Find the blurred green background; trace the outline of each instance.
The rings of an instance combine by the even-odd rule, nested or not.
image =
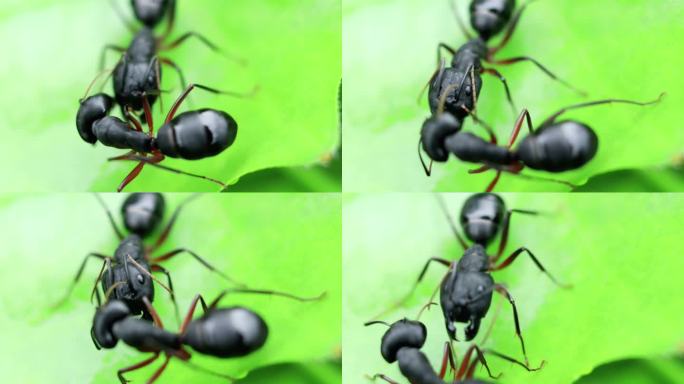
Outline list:
[[[241,383],[263,383],[266,376],[283,383],[340,384],[341,302],[341,204],[339,196],[332,194],[301,195],[287,194],[204,195],[185,207],[161,253],[181,246],[192,249],[226,274],[255,288],[273,289],[309,296],[327,292],[327,297],[320,302],[302,303],[280,298],[250,295],[234,295],[221,302],[226,306],[240,304],[248,306],[263,316],[270,328],[269,338],[263,348],[248,357],[236,359],[215,359],[194,353],[192,361],[201,366],[235,376],[250,374]],[[118,243],[102,209],[91,194],[5,196],[0,199],[0,225],[4,247],[0,261],[4,267],[0,273],[0,328],[5,330],[0,347],[0,370],[5,381],[21,383],[110,383],[116,381],[116,370],[145,359],[147,355],[121,344],[112,350],[96,351],[89,334],[95,307],[89,301],[90,288],[102,264],[91,262],[87,267],[83,278],[66,304],[56,310],[50,309],[64,294],[84,256],[92,250],[112,255]],[[179,255],[164,264],[171,273],[181,313],[185,313],[192,298],[199,292],[210,299],[229,286],[221,278],[207,271],[190,257]],[[160,383],[221,383],[225,381],[195,371],[176,360],[172,360]],[[169,330],[178,330],[167,293],[157,286],[154,304]],[[119,209],[124,196],[110,194],[102,196],[119,221]],[[190,195],[167,194],[167,219],[180,201]],[[149,378],[154,367],[131,373],[128,378],[137,383]]]
[[[267,0],[261,1],[179,0],[173,39],[188,31],[199,32],[221,47],[227,54],[245,59],[248,64],[241,66],[191,39],[176,49],[163,53],[181,67],[188,81],[232,91],[246,92],[258,86],[260,91],[252,98],[240,99],[194,91],[184,110],[211,107],[227,111],[238,120],[239,131],[235,144],[218,156],[197,161],[166,159],[165,165],[215,178],[233,186],[244,176],[249,180],[240,190],[282,190],[341,191],[341,175],[338,169],[328,164],[340,144],[338,105],[338,91],[341,75],[341,33],[340,2],[336,0]],[[4,86],[0,98],[0,130],[3,134],[0,149],[10,161],[4,162],[1,170],[6,181],[0,190],[12,192],[39,191],[113,191],[134,166],[132,162],[107,163],[106,159],[125,151],[99,146],[93,147],[81,140],[74,128],[79,99],[98,71],[100,53],[105,44],[128,45],[132,37],[108,1],[76,0],[8,0],[0,4],[0,38],[5,54],[0,62],[0,81]],[[217,191],[217,186],[211,183],[147,167],[126,191]],[[168,109],[181,90],[177,75],[172,69],[163,68],[164,107]],[[157,128],[165,115],[158,102],[153,110]],[[130,18],[130,1],[115,0]],[[107,55],[107,68],[114,68],[117,58],[113,52]],[[111,94],[109,81],[105,90]]]
[[[539,216],[513,216],[507,254],[521,246],[527,246],[559,280],[574,285],[569,291],[558,288],[536,268],[529,258],[522,256],[508,269],[493,274],[495,281],[506,284],[518,306],[522,330],[531,364],[548,363],[540,372],[530,373],[492,356],[487,360],[495,373],[502,373],[501,383],[666,383],[684,383],[684,363],[674,357],[684,352],[684,316],[680,294],[684,289],[684,283],[679,276],[684,265],[681,255],[684,250],[679,226],[684,205],[684,196],[670,194],[502,194],[508,207],[541,211]],[[404,383],[396,365],[386,364],[379,354],[380,339],[386,328],[362,326],[365,322],[406,294],[429,257],[441,257],[455,261],[462,253],[433,194],[371,194],[350,196],[345,199],[343,218],[343,282],[345,293],[343,297],[343,373],[345,383],[361,383],[365,374],[384,373]],[[499,302],[503,306],[486,347],[521,359],[520,345],[515,335],[510,306],[495,294],[491,311],[485,318],[477,342],[489,325]],[[404,317],[414,318],[440,281],[445,269],[434,264],[407,305],[382,318],[392,322]],[[441,310],[434,308],[420,318],[428,326],[428,342],[423,349],[434,365],[438,366],[447,337]],[[467,194],[444,195],[451,214],[457,218]],[[458,353],[462,356],[466,343],[460,343]]]
[[[684,147],[681,106],[684,102],[684,77],[680,74],[684,59],[679,48],[684,37],[684,2],[668,0],[544,0],[534,2],[526,10],[510,43],[497,57],[501,59],[524,55],[532,56],[563,78],[589,93],[589,98],[582,98],[555,82],[529,63],[495,67],[507,78],[517,109],[528,108],[537,124],[562,107],[584,101],[615,97],[650,101],[666,90],[667,96],[658,106],[644,108],[622,105],[595,107],[568,113],[565,117],[588,123],[598,134],[600,141],[597,157],[580,170],[555,175],[578,184],[589,182],[581,191],[684,191],[684,172],[676,167]],[[459,29],[447,0],[343,0],[343,73],[345,81],[344,116],[344,138],[346,146],[344,168],[345,191],[483,191],[494,174],[469,175],[466,170],[477,167],[452,158],[447,164],[436,164],[431,178],[425,176],[416,152],[420,129],[429,112],[426,100],[416,103],[416,97],[435,69],[437,44],[442,41],[457,48],[466,41]],[[509,136],[516,117],[507,104],[503,88],[498,79],[485,75],[478,106],[482,119],[493,125],[501,142]],[[568,191],[566,186],[545,182],[535,182],[504,174],[497,191]],[[461,15],[466,18],[469,0],[455,0]],[[477,133],[483,132],[468,121],[463,129]]]

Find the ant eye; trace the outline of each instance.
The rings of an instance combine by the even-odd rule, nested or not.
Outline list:
[[[480,285],[477,287],[478,292],[480,292],[484,291],[484,286]]]
[[[142,284],[146,281],[145,280],[144,276],[139,274],[138,276],[137,274],[137,279],[138,283]]]

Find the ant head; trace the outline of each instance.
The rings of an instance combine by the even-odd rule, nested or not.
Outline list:
[[[449,154],[444,144],[447,137],[460,131],[462,126],[462,120],[458,119],[451,114],[447,112],[431,116],[423,124],[421,131],[421,137],[422,145],[424,150],[432,160],[439,162],[444,162],[448,160]]]
[[[471,24],[481,38],[486,41],[501,32],[510,20],[516,5],[515,0],[473,0],[470,6],[470,18]]]
[[[499,231],[506,211],[505,203],[498,195],[489,193],[481,193],[470,196],[465,202],[461,211],[460,222],[464,230],[466,236],[472,241],[485,246],[495,238]]]
[[[432,89],[429,96],[431,111],[434,114],[440,114],[444,111],[449,112],[457,118],[462,119],[468,116],[469,112],[474,110],[477,97],[482,87],[482,79],[480,75],[481,68],[472,65],[465,68],[458,68],[452,67],[444,69],[440,78],[440,83]]]
[[[149,28],[153,28],[165,17],[170,1],[168,0],[131,0],[131,5],[134,11],[136,19]]]
[[[268,334],[268,328],[262,317],[250,310],[242,307],[233,307],[231,308],[212,309],[200,318],[191,322],[182,338],[183,343],[188,345],[200,353],[223,358],[244,356],[262,347],[266,341]]]
[[[131,232],[143,237],[151,233],[159,224],[162,220],[165,208],[165,202],[163,196],[158,193],[135,193],[128,196],[124,202],[121,209],[125,227]]]
[[[89,97],[80,101],[80,105],[77,113],[76,122],[78,132],[83,140],[91,144],[95,144],[97,139],[93,131],[93,124],[97,121],[107,116],[114,104],[114,100],[109,96],[103,93],[101,93]]]
[[[485,316],[491,303],[493,293],[492,289],[494,282],[490,275],[481,271],[474,271],[462,265],[463,261],[468,255],[466,254],[459,263],[457,272],[450,275],[442,284],[440,301],[446,323],[447,331],[452,340],[456,340],[456,328],[455,323],[469,323],[465,330],[466,340],[470,340],[476,335],[479,328],[480,319]],[[479,260],[472,260],[477,263],[472,266],[487,267],[484,263],[480,262],[480,253],[484,254],[480,246],[476,256]]]
[[[110,300],[105,305],[98,308],[95,314],[91,331],[94,340],[99,347],[108,349],[116,346],[118,339],[114,334],[112,329],[114,324],[130,315],[130,311],[126,304],[118,300]]]
[[[232,145],[236,138],[238,125],[234,118],[224,112],[212,109],[201,109],[201,110],[182,113],[160,128],[157,138],[157,144],[162,153],[170,157],[192,160],[215,156]]]
[[[425,343],[427,335],[427,330],[424,324],[418,321],[414,321],[406,319],[403,319],[392,324],[387,332],[383,335],[381,345],[381,353],[383,357],[388,363],[394,363],[397,359],[397,354],[399,350],[406,347],[420,349]]]

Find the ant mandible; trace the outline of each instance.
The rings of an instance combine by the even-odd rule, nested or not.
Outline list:
[[[246,356],[261,348],[265,343],[269,333],[267,324],[259,314],[247,308],[239,306],[229,307],[218,307],[219,302],[229,293],[240,293],[279,296],[303,302],[317,301],[323,298],[325,293],[313,298],[304,298],[281,292],[266,290],[234,289],[223,291],[216,299],[207,306],[201,295],[196,295],[191,304],[178,333],[174,333],[164,330],[162,321],[147,297],[142,299],[153,319],[153,323],[132,317],[129,307],[121,301],[111,300],[104,306],[97,310],[93,320],[93,338],[100,347],[110,349],[115,347],[119,340],[140,351],[153,353],[152,357],[132,366],[118,370],[117,375],[122,384],[128,382],[122,374],[140,369],[152,363],[164,352],[165,358],[163,363],[148,380],[148,384],[156,381],[167,367],[172,356],[187,362],[191,357],[188,347],[202,354],[222,358],[229,358]],[[234,381],[234,378],[194,365],[190,365],[198,370]],[[204,313],[200,318],[192,319],[198,303],[201,303]]]

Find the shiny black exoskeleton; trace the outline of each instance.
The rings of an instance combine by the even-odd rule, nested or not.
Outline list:
[[[155,230],[162,221],[165,209],[165,202],[163,196],[159,193],[135,193],[129,195],[122,204],[121,211],[125,228],[129,231],[143,237],[148,235]]]
[[[150,364],[159,357],[161,353],[165,353],[165,361],[147,382],[152,383],[161,375],[172,356],[187,362],[192,356],[184,347],[189,347],[201,354],[222,358],[231,358],[245,356],[257,351],[265,344],[269,332],[267,324],[260,315],[247,308],[238,306],[223,308],[217,307],[220,301],[228,292],[281,296],[305,302],[319,300],[322,296],[311,298],[302,298],[283,293],[273,291],[245,290],[223,291],[208,307],[201,295],[197,295],[193,300],[178,333],[171,332],[164,330],[162,322],[149,300],[142,299],[154,322],[133,318],[130,309],[123,301],[112,300],[97,310],[93,320],[92,335],[97,345],[103,348],[114,348],[120,339],[126,344],[142,352],[153,352],[153,357],[141,363],[118,371],[118,377],[122,383],[126,382],[123,373],[139,369]],[[204,314],[196,319],[192,319],[198,303],[204,308]],[[228,376],[211,372],[212,374],[233,380]]]
[[[529,371],[537,370],[540,368],[530,368],[525,364],[505,355],[489,350],[483,351],[475,345],[471,345],[467,351],[460,365],[456,366],[456,361],[450,343],[445,343],[444,355],[439,373],[435,372],[429,360],[421,350],[427,338],[427,329],[422,322],[403,319],[390,325],[382,322],[370,322],[365,325],[376,324],[380,323],[389,326],[388,331],[383,335],[381,345],[381,353],[384,359],[389,363],[397,362],[403,376],[412,384],[447,384],[444,379],[447,372],[447,362],[454,373],[454,381],[447,381],[452,384],[485,384],[489,382],[473,378],[478,363],[485,367],[490,377],[495,379],[499,377],[492,374],[484,356],[486,352],[523,367]],[[397,384],[397,382],[382,374],[375,374],[372,379],[379,378],[393,384]],[[471,361],[474,353],[477,357]]]
[[[483,164],[483,167],[470,173],[479,173],[493,168],[498,172],[487,188],[488,192],[493,190],[503,171],[518,175],[525,167],[537,170],[554,173],[558,173],[580,168],[592,160],[598,151],[599,139],[595,132],[586,124],[573,120],[556,121],[557,118],[568,110],[610,103],[621,103],[644,106],[660,102],[662,94],[658,99],[650,102],[639,102],[627,100],[609,99],[579,104],[564,108],[550,116],[537,129],[533,128],[529,112],[525,108],[516,122],[510,141],[505,147],[497,144],[496,136],[491,133],[491,140],[487,141],[471,133],[460,131],[460,122],[455,120],[441,119],[441,125],[431,131],[423,131],[423,147],[433,161],[445,161],[444,153],[453,153],[460,161]],[[529,133],[515,149],[512,148],[525,121],[529,129]],[[552,179],[543,180],[558,182],[573,187],[570,183]],[[492,127],[487,128],[492,133]],[[442,140],[443,146],[438,143]]]
[[[452,340],[457,340],[457,332],[456,323],[467,323],[465,330],[465,340],[470,341],[477,335],[482,320],[486,315],[491,304],[493,292],[497,292],[506,298],[512,307],[516,333],[520,341],[526,364],[528,361],[518,319],[517,307],[512,297],[504,285],[496,283],[490,273],[508,267],[523,253],[527,254],[539,269],[558,285],[564,287],[543,266],[533,253],[525,247],[519,247],[502,262],[498,262],[506,247],[511,214],[515,212],[536,214],[532,211],[510,210],[502,215],[503,201],[490,195],[479,194],[472,197],[466,202],[462,214],[462,223],[479,242],[469,246],[456,227],[443,201],[438,199],[443,213],[464,252],[460,260],[452,261],[440,258],[432,258],[427,261],[411,291],[401,300],[388,310],[381,312],[376,318],[383,316],[393,309],[400,307],[411,295],[426,274],[431,263],[435,262],[449,268],[447,274],[441,279],[440,290],[440,302],[445,322],[447,333]],[[495,237],[498,231],[501,222],[502,234],[498,252],[490,258],[484,246]]]
[[[136,19],[149,28],[153,28],[159,24],[167,15],[175,13],[175,0],[131,0],[131,5]]]
[[[516,0],[472,0],[469,10],[470,14],[470,23],[473,28],[484,41],[486,41],[500,33],[510,21],[516,5]]]
[[[154,105],[158,95],[161,78],[160,64],[157,57],[157,42],[153,30],[144,26],[134,37],[131,43],[113,70],[113,85],[116,102],[122,108],[122,112],[129,107],[135,111],[143,111],[143,97],[146,97],[150,106]]]
[[[124,180],[118,188],[119,192],[139,174],[144,164],[155,166],[167,156],[189,160],[196,160],[217,155],[232,145],[237,137],[238,125],[234,118],[225,112],[212,109],[203,109],[176,114],[182,102],[195,87],[219,94],[223,92],[197,84],[191,84],[179,97],[169,111],[165,121],[155,138],[154,127],[148,98],[141,98],[149,128],[148,132],[144,132],[141,124],[134,116],[127,113],[128,122],[116,117],[108,115],[112,105],[112,99],[104,94],[93,95],[81,101],[77,117],[77,129],[83,140],[92,144],[98,141],[105,146],[131,150],[128,154],[109,160],[120,160],[139,161],[138,165]],[[224,187],[222,182],[204,176],[192,174],[166,167],[157,167],[177,173],[205,179]]]

